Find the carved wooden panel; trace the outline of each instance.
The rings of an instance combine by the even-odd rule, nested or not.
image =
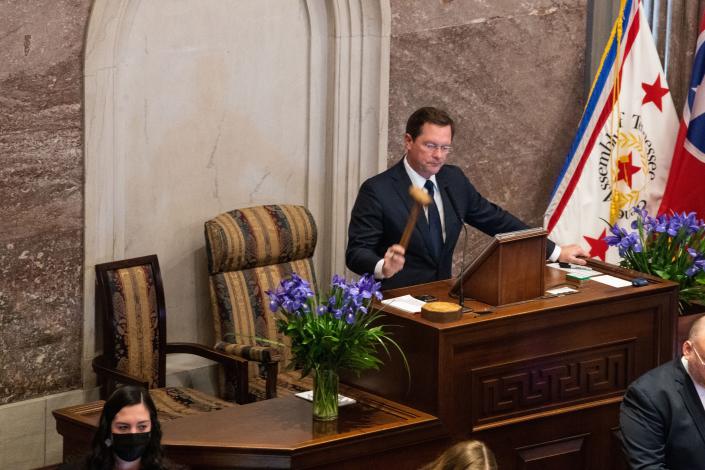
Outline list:
[[[473,402],[472,407],[472,427],[492,422],[578,404],[593,400],[621,395],[632,378],[633,360],[635,343],[633,339],[604,345],[561,352],[494,366],[470,369]]]

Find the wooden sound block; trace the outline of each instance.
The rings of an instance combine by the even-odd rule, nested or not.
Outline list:
[[[462,310],[460,305],[454,303],[439,301],[434,302],[428,302],[421,307],[421,317],[429,321],[442,323],[456,321],[462,317]]]

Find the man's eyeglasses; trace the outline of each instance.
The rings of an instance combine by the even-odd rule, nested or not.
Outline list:
[[[428,151],[432,153],[436,150],[440,150],[441,153],[449,153],[452,151],[453,147],[449,145],[438,145],[434,143],[425,143],[424,146]]]
[[[703,360],[692,342],[691,340],[691,348],[692,348],[701,364],[701,365],[705,366],[705,362]]]

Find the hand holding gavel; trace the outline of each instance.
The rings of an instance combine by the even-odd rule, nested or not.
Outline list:
[[[432,202],[431,196],[419,187],[410,186],[409,193],[414,203],[411,209],[405,228],[402,234],[400,242],[388,248],[385,254],[382,272],[385,278],[389,278],[398,272],[403,268],[405,260],[404,255],[417,220],[420,210]]]
[[[430,204],[431,204],[432,200],[431,196],[421,188],[413,186],[410,186],[409,193],[414,203],[412,207],[403,233],[399,243],[405,250],[408,246],[408,243],[416,223],[418,217],[419,211]]]

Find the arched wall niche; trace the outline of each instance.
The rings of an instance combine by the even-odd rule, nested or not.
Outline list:
[[[315,262],[318,275],[324,284],[333,272],[343,273],[347,221],[359,184],[386,164],[390,13],[389,0],[307,0],[284,2],[273,0],[217,1],[95,0],[91,14],[85,46],[85,131],[84,386],[93,385],[90,361],[101,347],[97,341],[94,302],[94,264],[102,262],[156,253],[160,259],[169,315],[169,340],[212,342],[202,223],[216,214],[239,207],[269,203],[304,203],[313,213],[320,230]]]

